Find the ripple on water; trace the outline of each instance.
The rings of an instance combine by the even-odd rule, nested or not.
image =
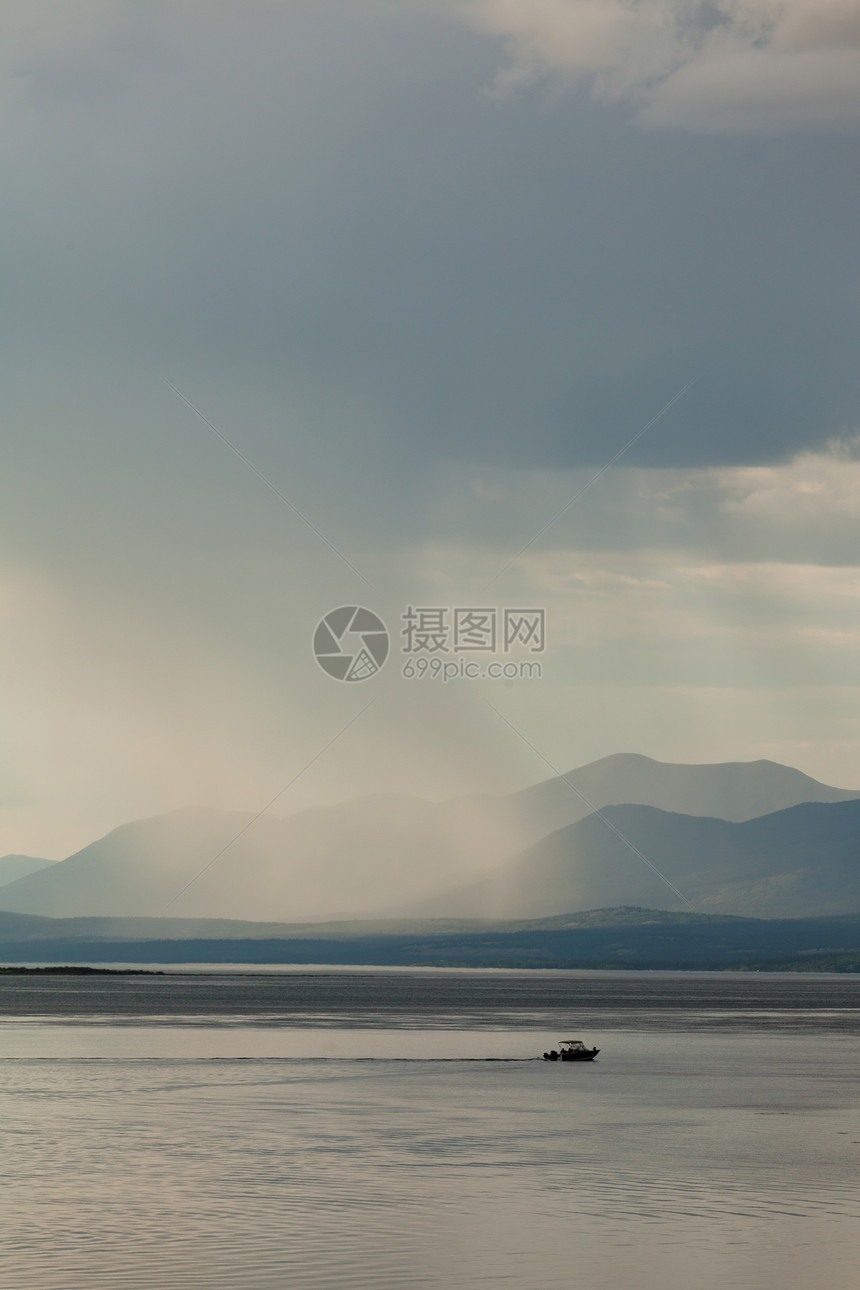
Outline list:
[[[7,1290],[290,1290],[518,1287],[568,1280],[575,1265],[595,1290],[784,1290],[785,1285],[854,1289],[858,1211],[856,1181],[860,1134],[855,1039],[832,1035],[822,1056],[820,1034],[788,1028],[735,1029],[729,1054],[719,1033],[615,1030],[595,1067],[564,1069],[541,1062],[461,1060],[487,1053],[529,1056],[547,1045],[548,1036],[515,1029],[456,1039],[455,1060],[426,1060],[448,1038],[415,1030],[365,1035],[364,1061],[332,1059],[331,1045],[356,1043],[355,1034],[221,1030],[101,1027],[95,1062],[83,1027],[44,1028],[45,1053],[0,1064],[0,1194],[4,1231],[0,1284]],[[293,1057],[265,1053],[269,1042],[299,1046]]]

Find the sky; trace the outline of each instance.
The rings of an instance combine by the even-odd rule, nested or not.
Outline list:
[[[860,4],[852,0],[218,0],[6,1],[0,12],[2,487],[0,522],[0,851],[60,859],[121,823],[192,803],[282,814],[367,793],[408,792],[431,798],[511,790],[617,751],[687,762],[773,758],[840,786],[860,787],[860,405],[858,240],[860,111]],[[545,610],[545,650],[496,657],[540,662],[543,675],[481,680],[404,677],[403,613],[412,607],[507,609]],[[339,605],[369,607],[391,632],[390,654],[379,674],[352,684],[331,679],[312,656],[316,623]]]

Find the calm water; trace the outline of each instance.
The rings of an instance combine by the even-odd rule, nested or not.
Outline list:
[[[589,973],[307,972],[230,975],[98,979],[0,978],[0,1125],[2,1148],[0,1285],[9,1290],[331,1287],[527,1287],[579,1278],[602,1290],[764,1290],[819,1286],[854,1290],[860,1245],[860,982],[851,978]],[[564,1067],[534,1060],[552,1041],[577,1036],[602,1048],[597,1063]]]

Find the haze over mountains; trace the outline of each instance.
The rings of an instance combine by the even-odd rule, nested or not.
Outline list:
[[[441,893],[468,876],[483,872],[507,853],[504,832],[469,802],[436,805],[413,798],[393,795],[368,798],[283,819],[191,807],[124,825],[61,863],[0,888],[0,909],[59,917],[83,915],[216,917],[289,922],[374,915],[394,900],[417,899]]]
[[[616,755],[504,798],[476,797],[435,804],[404,796],[371,797],[282,819],[191,808],[122,826],[61,863],[29,861],[42,866],[0,887],[0,908],[18,913],[62,917],[79,916],[232,918],[289,923],[386,916],[538,917],[609,906],[637,905],[658,909],[689,908],[651,868],[658,868],[697,912],[785,917],[860,911],[860,792],[830,788],[791,768],[766,761],[709,765],[671,765],[636,755]],[[6,857],[0,872],[14,872],[18,857]]]
[[[566,910],[598,909],[623,903],[646,908],[777,918],[837,915],[860,909],[860,801],[833,804],[807,803],[741,823],[672,813],[641,806],[609,807],[550,835],[480,882],[415,907],[411,912],[429,917],[450,915],[454,908],[462,917],[541,918]]]
[[[48,867],[56,862],[23,855],[8,855],[0,859],[0,888],[4,885]]]

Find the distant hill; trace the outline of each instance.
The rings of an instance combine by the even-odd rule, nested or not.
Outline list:
[[[8,855],[0,858],[0,887],[21,878],[51,866],[57,862],[21,855]]]
[[[550,835],[481,881],[415,907],[412,914],[426,916],[538,917],[556,912],[620,904],[669,909],[687,908],[647,861],[687,898],[695,912],[774,917],[822,916],[860,911],[860,801],[804,804],[740,823],[677,814],[640,806],[611,807]]]
[[[490,871],[538,845],[540,885],[524,893],[545,912],[624,902],[666,905],[666,889],[648,882],[648,870],[640,861],[622,889],[600,879],[606,825],[584,830],[583,839],[595,836],[582,853],[583,867],[575,882],[560,878],[571,853],[567,842],[548,839],[559,830],[583,824],[594,808],[649,807],[680,816],[744,822],[808,801],[834,805],[860,800],[860,793],[828,787],[791,768],[766,761],[704,765],[674,765],[620,753],[507,797],[475,796],[435,804],[405,795],[380,795],[279,819],[193,807],[126,824],[60,863],[27,860],[32,867],[0,886],[0,907],[10,911],[51,916],[157,916],[162,912],[192,918],[231,918],[289,923],[431,912],[454,914],[508,909],[497,883],[460,894],[466,905],[454,903],[448,894],[481,881]],[[775,899],[776,870],[768,875],[769,895],[754,907],[801,914],[804,888],[794,879],[785,887],[783,904]],[[742,893],[736,879],[726,907],[736,908]],[[710,899],[723,888],[711,883],[700,897]],[[664,842],[658,836],[647,843],[660,852]]]
[[[0,915],[0,963],[113,963],[180,964],[195,963],[492,966],[557,968],[570,967],[727,968],[747,965],[766,969],[772,964],[793,971],[811,969],[853,970],[860,961],[860,915],[815,919],[765,920],[616,907],[535,920],[475,920],[359,922],[292,927],[252,923],[158,919],[51,919],[11,914]],[[14,1013],[22,1007],[19,999],[2,997],[0,1003]],[[189,1006],[200,1007],[193,995]]]

